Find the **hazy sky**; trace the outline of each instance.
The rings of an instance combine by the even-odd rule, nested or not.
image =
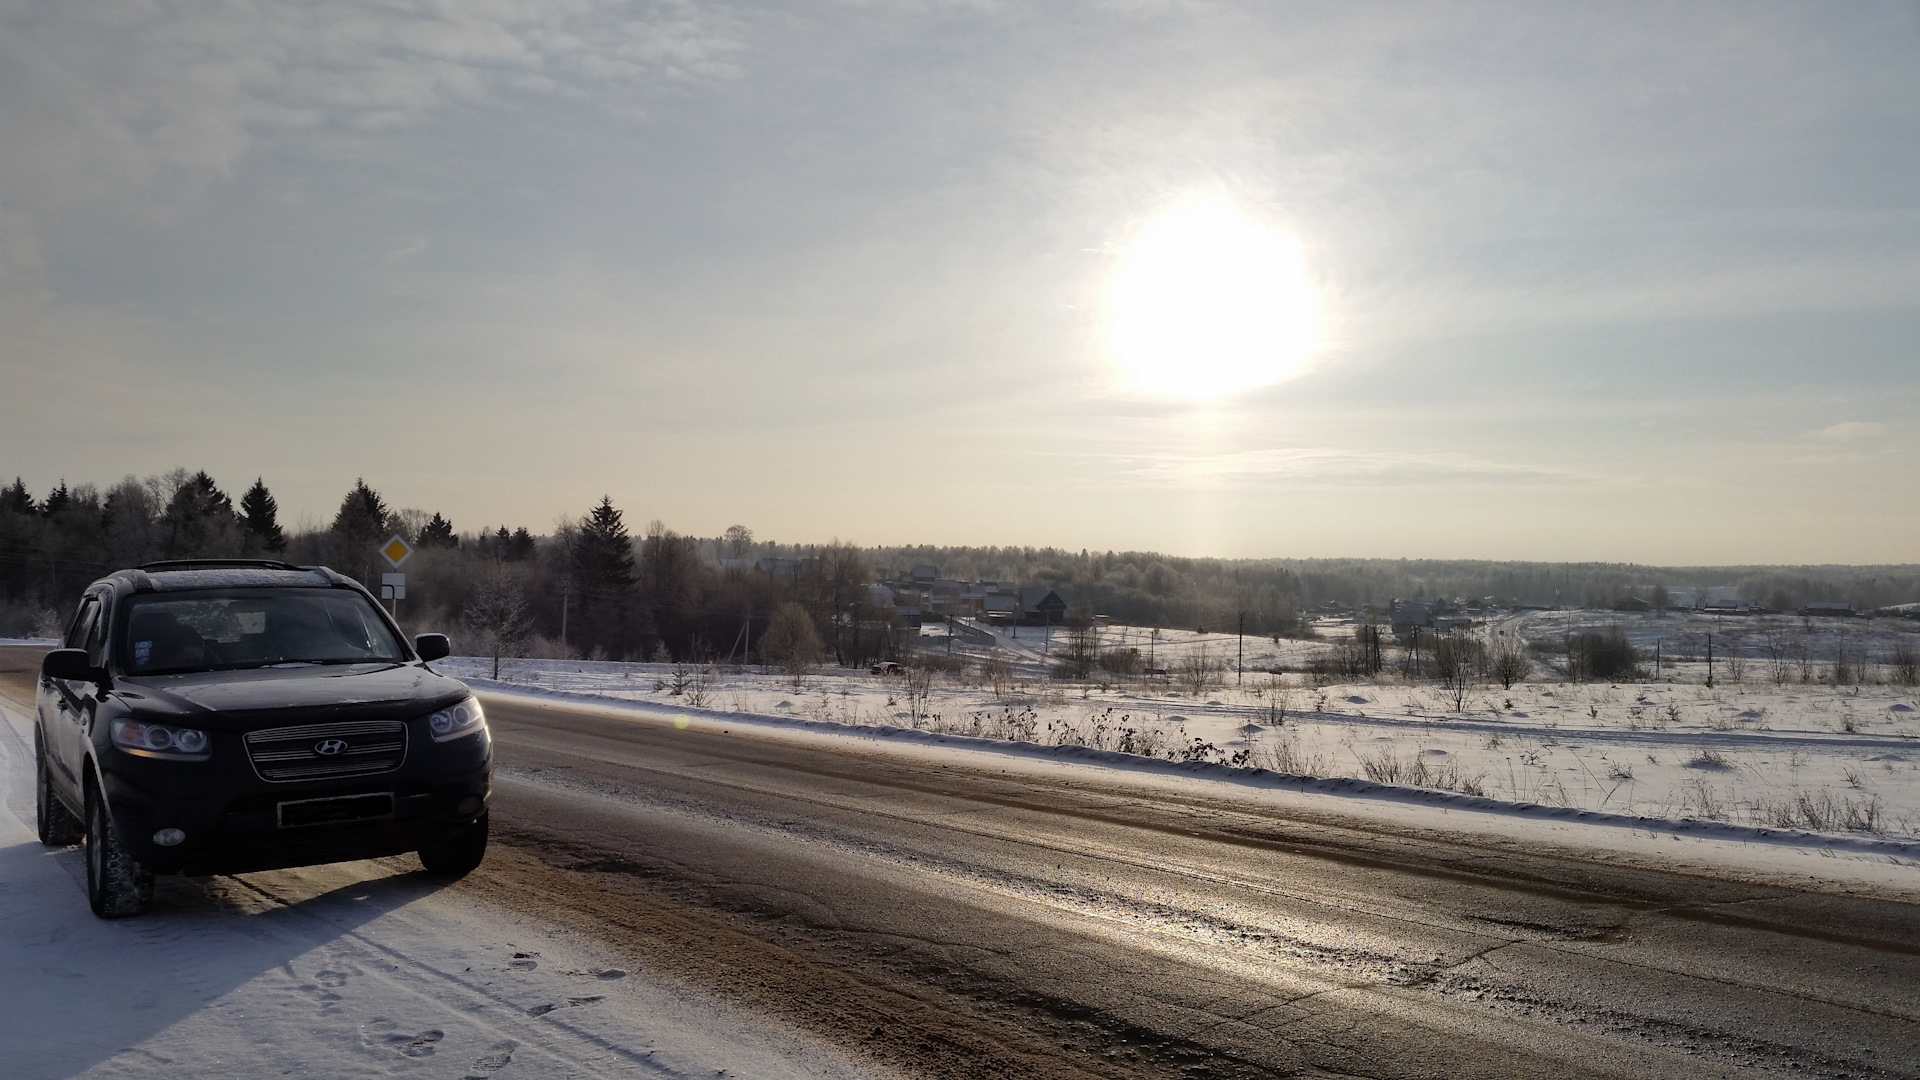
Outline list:
[[[710,535],[737,521],[779,539],[1037,544],[1227,555],[1383,555],[1706,562],[1920,562],[1920,5],[1888,4],[837,3],[752,5],[493,0],[275,3],[0,0],[0,469],[31,485],[203,467],[234,492],[264,474],[290,520],[327,518],[357,475],[398,504],[445,512],[460,526],[551,523],[609,493],[631,518]],[[1314,319],[1307,361],[1291,378],[1201,401],[1129,381],[1116,358],[1114,284],[1157,223],[1193,204],[1220,207],[1296,255]]]

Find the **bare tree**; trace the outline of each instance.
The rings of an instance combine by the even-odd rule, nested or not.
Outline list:
[[[806,609],[797,603],[789,601],[776,608],[759,643],[761,654],[791,677],[795,686],[799,687],[811,666],[825,649]]]
[[[1457,676],[1464,674],[1469,678],[1476,676],[1487,664],[1487,651],[1484,643],[1478,638],[1462,633],[1435,634],[1432,639],[1432,664],[1435,676],[1444,682],[1450,682]]]
[[[518,655],[531,635],[532,624],[523,587],[515,577],[503,567],[496,567],[481,583],[466,608],[463,620],[484,650],[492,656],[491,677],[498,680],[502,656]]]
[[[1895,641],[1890,656],[1893,680],[1900,685],[1908,687],[1920,685],[1920,653],[1909,638],[1903,637]]]
[[[1732,684],[1737,686],[1743,683],[1747,667],[1747,659],[1742,652],[1740,639],[1728,634],[1724,656],[1727,678]]]
[[[1196,698],[1201,696],[1217,683],[1223,669],[1222,664],[1210,655],[1206,645],[1187,651],[1176,666],[1176,676],[1181,686],[1185,688]]]
[[[998,700],[1005,698],[1013,680],[1014,669],[1011,663],[996,650],[981,661],[980,667],[982,675],[991,687],[994,698]]]
[[[1478,638],[1458,633],[1435,635],[1433,642],[1433,664],[1436,675],[1453,699],[1454,712],[1462,711],[1470,688],[1478,682],[1480,673],[1487,665],[1487,651],[1483,642]]]
[[[1855,682],[1858,674],[1858,658],[1850,651],[1844,634],[1836,634],[1835,638],[1833,662],[1830,671],[1831,682],[1837,686]]]
[[[1501,683],[1503,689],[1510,690],[1515,683],[1524,681],[1531,673],[1532,665],[1517,634],[1509,631],[1499,631],[1495,633],[1489,668],[1491,676]]]
[[[906,670],[906,694],[911,722],[916,728],[922,719],[929,714],[934,682],[935,670],[932,666],[921,663],[910,663]]]
[[[1077,622],[1070,626],[1057,653],[1058,660],[1054,672],[1056,678],[1085,679],[1092,672],[1099,657],[1098,637],[1089,623]]]
[[[1769,673],[1772,681],[1777,685],[1784,685],[1790,680],[1792,671],[1790,645],[1783,631],[1774,630],[1768,632],[1765,639],[1765,647],[1769,663]]]

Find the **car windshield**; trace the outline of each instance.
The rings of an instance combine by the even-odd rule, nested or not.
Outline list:
[[[267,588],[207,590],[176,594],[146,594],[132,598],[120,651],[125,671],[145,675],[288,665],[403,662],[409,655],[365,596],[347,589]]]

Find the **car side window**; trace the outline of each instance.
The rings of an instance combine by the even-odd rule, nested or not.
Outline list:
[[[111,613],[103,597],[100,603],[96,605],[94,619],[85,640],[84,646],[95,664],[104,665],[107,635]]]
[[[86,648],[95,631],[99,606],[97,597],[89,596],[84,599],[71,623],[64,642],[65,648]]]

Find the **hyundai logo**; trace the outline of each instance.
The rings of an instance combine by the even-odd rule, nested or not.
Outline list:
[[[313,746],[313,753],[324,756],[331,756],[340,754],[348,750],[348,743],[341,739],[333,738],[321,741]]]

